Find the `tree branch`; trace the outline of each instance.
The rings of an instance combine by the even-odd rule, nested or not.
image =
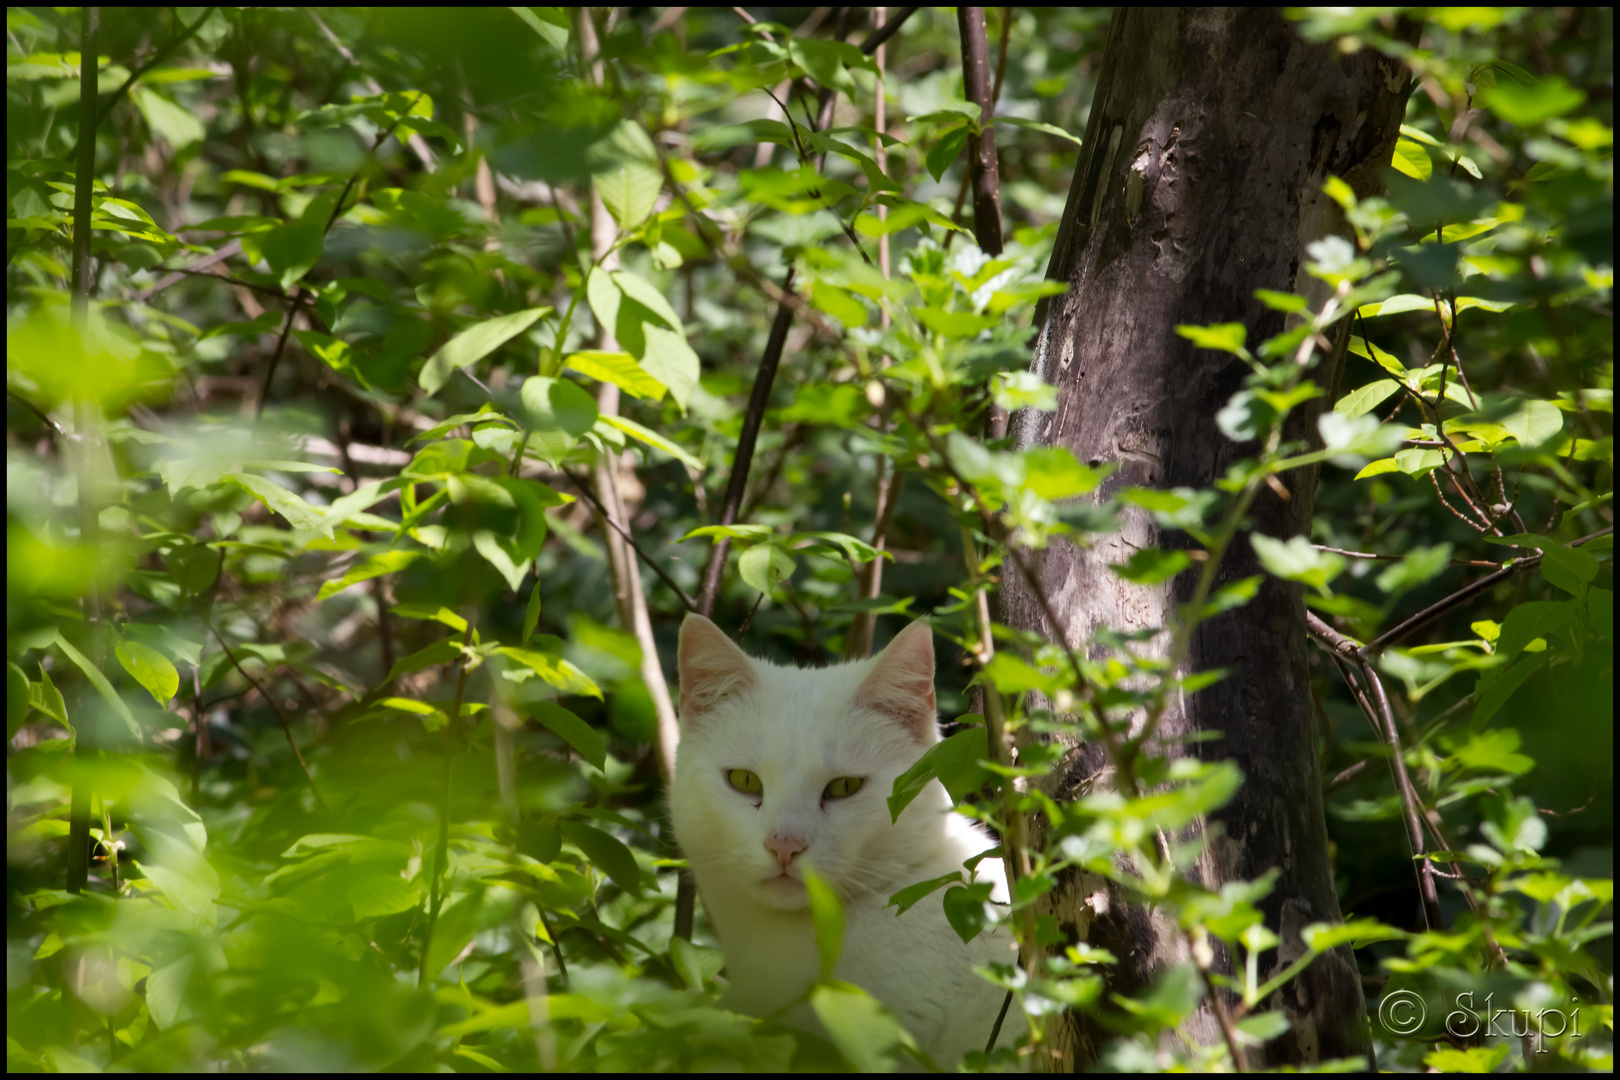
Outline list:
[[[724,502],[717,524],[727,526],[735,523],[742,501],[757,440],[792,318],[792,309],[783,303],[778,308],[759,366],[745,413]],[[716,601],[730,544],[729,538],[721,537],[715,543],[704,569],[699,593],[693,610],[706,617],[711,615]],[[790,267],[780,288],[786,293],[791,287],[795,271]]]
[[[1003,246],[999,204],[999,175],[994,132],[994,103],[992,99],[984,7],[957,7],[957,17],[960,34],[965,96],[980,107],[980,133],[969,143],[968,172],[973,193],[975,239],[982,251],[993,257],[1002,254]]]
[[[1402,801],[1409,842],[1415,859],[1419,890],[1429,928],[1437,931],[1444,928],[1434,878],[1433,864],[1426,858],[1420,803],[1405,766],[1403,753],[1387,694],[1366,650],[1353,640],[1335,631],[1316,615],[1306,611],[1308,631],[1317,644],[1339,660],[1341,669],[1358,703],[1368,719],[1389,745],[1396,784]],[[1356,686],[1350,675],[1349,664],[1354,664],[1366,688]]]
[[[1404,639],[1457,606],[1519,573],[1538,566],[1544,557],[1538,553],[1513,560],[1500,570],[1463,587],[1444,599],[1424,609],[1383,634],[1364,647],[1367,653],[1375,654]],[[1570,542],[1569,547],[1578,547],[1600,537],[1613,533],[1613,526],[1609,526]]]

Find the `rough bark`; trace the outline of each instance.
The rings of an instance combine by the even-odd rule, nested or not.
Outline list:
[[[1362,195],[1371,194],[1390,155],[1409,91],[1405,70],[1367,50],[1351,55],[1303,41],[1277,11],[1256,9],[1119,9],[1111,25],[1096,96],[1048,276],[1071,287],[1045,307],[1032,368],[1059,388],[1057,411],[1015,415],[1011,430],[1018,448],[1060,444],[1091,464],[1116,466],[1098,497],[1128,486],[1205,488],[1256,447],[1233,444],[1217,428],[1214,416],[1241,384],[1246,368],[1228,354],[1196,349],[1174,331],[1178,324],[1246,323],[1250,347],[1283,329],[1283,317],[1254,300],[1255,288],[1300,292],[1320,302],[1321,285],[1304,275],[1305,245],[1344,226],[1320,187],[1328,174],[1342,176]],[[1159,729],[1170,752],[1237,761],[1247,779],[1234,801],[1202,826],[1210,841],[1193,872],[1207,886],[1281,872],[1264,914],[1283,945],[1261,958],[1262,979],[1300,953],[1299,929],[1314,921],[1340,921],[1325,827],[1306,659],[1305,613],[1299,588],[1268,579],[1252,603],[1200,626],[1186,670],[1228,669],[1227,679],[1171,706]],[[1046,627],[1040,605],[1017,574],[1004,573],[1000,619],[1084,646],[1097,626],[1126,630],[1162,626],[1192,589],[1193,572],[1153,588],[1124,583],[1106,569],[1141,548],[1195,546],[1183,533],[1161,532],[1144,513],[1130,513],[1120,534],[1097,537],[1092,549],[1056,544],[1038,559],[1042,585],[1062,626]],[[1052,912],[1070,935],[1110,948],[1120,959],[1112,988],[1132,994],[1185,956],[1184,938],[1161,915],[1127,904],[1094,876],[1072,872],[1051,895]],[[1267,1065],[1366,1054],[1368,1046],[1364,1001],[1353,956],[1346,948],[1322,957],[1269,1004],[1286,1010],[1292,1030],[1266,1048]],[[1314,468],[1283,476],[1290,499],[1262,491],[1250,518],[1252,528],[1283,538],[1308,529],[1316,480]],[[1110,779],[1103,747],[1082,744],[1047,782],[1052,795],[1066,800]],[[1067,1067],[1085,1067],[1098,1040],[1090,1019],[1077,1014],[1061,1017],[1054,1035]],[[1261,572],[1245,537],[1238,538],[1221,567],[1220,584]],[[1334,351],[1312,374],[1331,400],[1343,354],[1343,324]],[[1295,414],[1292,438],[1313,438],[1319,401]],[[1196,1041],[1217,1039],[1212,1018],[1203,1013],[1184,1032]]]

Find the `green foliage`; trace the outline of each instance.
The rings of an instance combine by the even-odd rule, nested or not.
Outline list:
[[[1262,289],[1255,299],[1288,321],[1269,339],[1242,321],[1175,330],[1232,367],[1233,397],[1215,420],[1246,454],[1212,490],[1118,488],[1107,465],[982,437],[990,408],[1054,410],[1058,394],[1027,367],[1034,303],[1064,288],[1043,280],[1106,40],[1106,12],[994,8],[1011,46],[995,116],[963,101],[955,19],[920,9],[887,45],[884,131],[874,126],[878,63],[850,43],[713,9],[210,9],[195,16],[106,8],[91,51],[74,10],[8,11],[8,1067],[39,1069],[812,1070],[930,1065],[893,1012],[835,975],[845,917],[836,891],[807,874],[821,967],[788,1019],[733,1012],[712,927],[672,936],[677,874],[659,767],[662,695],[644,682],[643,655],[672,671],[675,633],[712,545],[729,540],[714,617],[781,662],[838,659],[864,626],[931,613],[941,638],[940,709],[968,726],[933,747],[885,793],[894,819],[936,780],[962,813],[995,825],[1020,866],[1007,904],[974,869],[901,888],[890,907],[937,903],[963,940],[1005,925],[1023,951],[980,974],[1017,996],[1014,1050],[968,1056],[970,1068],[1026,1066],[1047,1051],[1044,1017],[1077,1008],[1112,1034],[1102,1060],[1125,1069],[1230,1067],[1229,1050],[1172,1036],[1207,999],[1211,958],[1249,1052],[1285,1033],[1279,1000],[1319,954],[1352,947],[1369,983],[1426,1000],[1431,1024],[1410,1040],[1372,1023],[1381,1068],[1607,1067],[1612,973],[1612,15],[1605,9],[1412,9],[1427,26],[1413,46],[1389,9],[1300,9],[1299,31],[1419,79],[1378,198],[1326,178],[1349,230],[1310,245],[1311,298]],[[1225,573],[1246,548],[1386,677],[1401,746],[1392,751],[1323,652],[1312,662],[1341,924],[1311,922],[1285,943],[1265,923],[1274,878],[1203,885],[1201,823],[1245,783],[1230,762],[1166,757],[1150,734],[1171,703],[1222,677],[1171,663],[1208,618],[1255,601],[1262,578]],[[1111,568],[1123,580],[1174,598],[1165,626],[1096,629],[1075,649],[990,624],[983,596],[1057,540],[1092,544],[1131,506],[1167,536]],[[1118,957],[1065,934],[1046,909],[1062,876],[1084,870],[1162,914],[1190,958],[1130,994],[1110,982]],[[1581,1033],[1435,1048],[1452,998],[1474,987],[1520,1009],[1567,1008]],[[960,212],[968,141],[989,129],[1001,157],[1005,252],[981,253]],[[756,372],[782,301],[793,318],[741,505],[722,518]],[[1252,501],[1320,466],[1310,534],[1272,538],[1245,532]],[[1107,743],[1118,776],[1061,804],[1041,784],[1077,739]],[[626,609],[624,529],[640,550],[646,633]],[[1441,926],[1426,925],[1415,885],[1421,865],[1438,866]],[[100,116],[79,114],[80,52],[98,58]],[[87,302],[70,298],[76,229],[88,231]],[[1420,807],[1405,807],[1382,762],[1399,752]],[[831,129],[806,126],[817,91],[836,95]],[[1430,824],[1421,860],[1406,845],[1409,808]],[[1378,639],[1440,600],[1432,619],[1396,640]],[[1330,377],[1335,336],[1349,336],[1343,380]],[[89,139],[95,176],[75,176],[79,139]]]

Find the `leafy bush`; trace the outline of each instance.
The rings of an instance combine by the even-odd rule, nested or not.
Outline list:
[[[909,13],[880,61],[863,9],[818,10],[798,29],[714,9],[523,9],[8,11],[8,1067],[28,1069],[377,1068],[676,1070],[886,1067],[907,1056],[905,1032],[862,991],[827,980],[810,992],[827,1039],[721,1009],[721,953],[701,912],[691,934],[663,802],[675,723],[663,677],[683,611],[711,610],[755,651],[808,663],[866,654],[875,630],[925,612],[955,649],[938,688],[954,732],[895,785],[893,813],[933,778],[1002,836],[1019,882],[1006,908],[946,879],[905,889],[899,907],[937,888],[964,938],[1006,919],[1023,943],[1022,962],[987,971],[1032,1017],[1022,1051],[968,1066],[1028,1064],[1052,1012],[1080,1008],[1118,1030],[1102,1060],[1125,1069],[1218,1068],[1283,1031],[1275,997],[1322,951],[1357,946],[1382,1068],[1612,1067],[1612,15],[1605,9],[1433,9],[1415,47],[1387,10],[1303,9],[1301,34],[1383,53],[1418,80],[1383,198],[1326,181],[1350,228],[1310,249],[1322,299],[1265,293],[1289,329],[1253,344],[1240,324],[1177,328],[1248,371],[1218,423],[1258,452],[1208,491],[1100,490],[1107,468],[985,437],[989,410],[1051,409],[1053,389],[1027,370],[1034,304],[1064,287],[1044,280],[1107,31],[1099,12],[1005,9],[994,15],[1005,250],[987,256],[965,225],[966,153],[987,114],[963,96],[955,21],[936,9]],[[1165,759],[1148,737],[1170,701],[1219,676],[1177,668],[1200,621],[1253,598],[1259,578],[1217,588],[1215,572],[1257,493],[1287,469],[1326,463],[1310,537],[1253,542],[1267,572],[1303,584],[1311,610],[1329,826],[1345,924],[1306,927],[1304,954],[1284,957],[1258,909],[1270,879],[1206,890],[1185,872],[1200,851],[1165,835],[1228,802],[1244,779],[1230,763]],[[1158,641],[1102,629],[1078,651],[994,625],[986,597],[1044,546],[1108,532],[1126,505],[1194,538],[1195,552],[1142,551],[1114,571],[1148,586],[1195,568],[1199,585]],[[1064,941],[1043,905],[1059,876],[1077,867],[1130,890],[1184,933],[1189,961],[1137,995],[1106,994],[1107,950]],[[1107,744],[1119,785],[1062,805],[1012,781],[1053,768],[1064,737]],[[1289,411],[1330,391],[1323,336],[1350,319],[1352,356],[1315,450],[1283,437]],[[1210,1047],[1161,1037],[1212,1005],[1230,1029]],[[1534,1038],[1481,1027],[1493,1007],[1542,1018]],[[837,953],[837,898],[815,892],[823,949]],[[1485,1019],[1448,1026],[1459,993],[1473,993]],[[1405,1029],[1393,1003],[1416,1000],[1428,1019]]]

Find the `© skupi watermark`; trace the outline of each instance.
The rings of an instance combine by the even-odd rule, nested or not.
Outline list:
[[[1473,990],[1456,994],[1455,1008],[1445,1016],[1444,1029],[1458,1040],[1478,1037],[1523,1038],[1539,1035],[1537,1053],[1547,1053],[1544,1038],[1565,1036],[1584,1037],[1579,1029],[1580,1015],[1578,1008],[1543,1007],[1535,1010],[1495,1006],[1493,992],[1477,1002]],[[1378,1005],[1378,1020],[1387,1032],[1398,1037],[1412,1036],[1422,1030],[1428,1018],[1428,1008],[1422,995],[1410,989],[1398,989],[1385,994]],[[1571,1006],[1578,1005],[1578,999],[1571,998]]]

